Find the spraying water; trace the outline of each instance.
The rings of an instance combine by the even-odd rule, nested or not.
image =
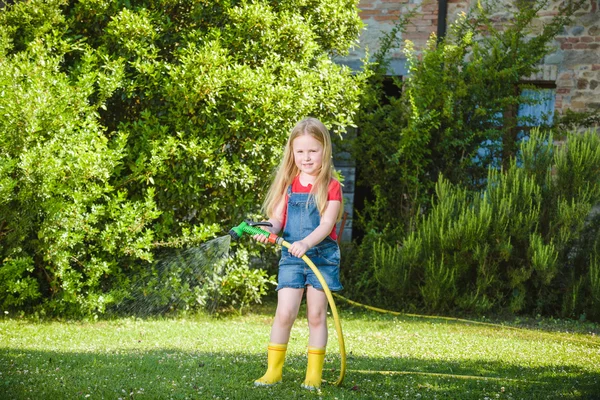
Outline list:
[[[136,279],[128,299],[117,306],[115,311],[129,315],[144,316],[157,315],[167,313],[171,311],[185,310],[199,306],[204,306],[210,313],[215,310],[219,302],[218,290],[214,290],[214,278],[224,274],[226,262],[228,258],[231,238],[228,234],[208,241],[200,245],[183,249],[167,249],[161,254],[157,255],[156,260],[146,275]]]

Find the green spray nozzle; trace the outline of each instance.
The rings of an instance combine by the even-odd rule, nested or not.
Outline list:
[[[260,234],[270,238],[272,234],[262,229],[258,228],[258,226],[272,226],[271,222],[255,222],[247,220],[241,223],[237,226],[232,228],[229,232],[229,234],[235,242],[242,237],[244,233],[252,235]]]

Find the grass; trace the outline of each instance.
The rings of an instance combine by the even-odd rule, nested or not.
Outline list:
[[[516,321],[524,328],[514,329],[515,321],[504,327],[437,319],[386,315],[349,308],[340,309],[348,357],[346,378],[341,388],[324,383],[319,394],[299,388],[305,373],[308,326],[302,315],[293,328],[284,370],[284,382],[272,388],[255,388],[251,382],[264,373],[266,362],[266,346],[275,305],[271,304],[255,309],[247,315],[215,318],[201,315],[174,319],[140,319],[132,318],[98,321],[56,321],[34,322],[8,316],[0,321],[0,399],[294,399],[298,398],[355,399],[540,399],[567,398],[600,399],[600,339],[597,325],[566,321],[546,320]],[[330,338],[324,373],[325,380],[335,381],[339,374],[340,361],[335,331],[330,320]]]

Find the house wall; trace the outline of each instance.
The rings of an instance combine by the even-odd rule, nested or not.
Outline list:
[[[573,23],[551,43],[553,50],[545,57],[540,73],[532,79],[556,82],[556,111],[560,113],[567,109],[578,111],[587,111],[600,109],[600,0],[588,0],[576,14]],[[419,9],[418,14],[407,27],[407,31],[401,38],[401,42],[408,40],[413,42],[417,50],[422,49],[431,34],[437,32],[439,0],[363,0],[359,2],[360,15],[366,27],[360,38],[360,45],[341,61],[353,66],[364,58],[366,48],[371,55],[379,49],[379,38],[392,29],[400,16],[415,8]],[[468,11],[477,4],[477,0],[447,0],[447,26],[455,21],[460,13]],[[558,13],[559,5],[565,1],[551,1],[548,6],[539,13],[539,18],[533,22],[533,34],[540,32],[544,24],[548,23]],[[499,27],[510,20],[514,9],[513,1],[501,0],[493,17],[497,22]],[[391,52],[393,63],[391,73],[397,75],[406,74],[402,50],[399,46]]]
[[[355,163],[347,152],[335,151],[334,160],[335,169],[341,173],[342,177],[342,183],[343,203],[345,214],[342,221],[338,222],[337,227],[338,236],[341,232],[340,240],[347,242],[352,241],[352,231],[354,212],[354,207],[355,169]]]
[[[538,74],[527,78],[536,81],[554,82],[556,86],[555,112],[560,114],[569,109],[576,111],[590,111],[600,109],[600,0],[588,0],[576,14],[573,21],[551,44],[553,50],[546,56]],[[407,75],[406,65],[401,46],[406,39],[412,41],[417,52],[423,48],[432,34],[437,32],[439,17],[439,0],[361,0],[359,4],[360,15],[366,26],[360,37],[360,45],[351,51],[348,56],[335,60],[358,70],[368,50],[368,54],[374,54],[379,48],[379,41],[382,36],[390,31],[401,16],[416,8],[418,12],[409,25],[401,38],[399,46],[391,51],[390,75]],[[352,216],[352,204],[354,196],[354,174],[352,161],[343,156],[335,161],[337,167],[342,169],[343,174],[351,178],[344,188],[346,199],[346,209],[349,213],[349,219],[344,230],[344,240],[351,238]],[[447,0],[447,10],[446,23],[448,28],[458,17],[462,13],[467,12],[477,4],[477,0]],[[548,5],[538,13],[539,17],[532,23],[533,34],[540,32],[544,25],[557,15],[559,7],[565,1],[550,1]],[[510,21],[514,10],[514,0],[495,0],[498,12],[492,15],[499,27]]]

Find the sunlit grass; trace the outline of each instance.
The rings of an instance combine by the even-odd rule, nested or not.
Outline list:
[[[0,398],[17,399],[61,399],[65,398],[116,399],[245,399],[338,398],[503,399],[600,398],[600,342],[597,325],[545,320],[539,325],[528,323],[529,328],[517,329],[426,318],[398,317],[344,308],[340,309],[348,357],[346,378],[341,388],[325,383],[320,393],[312,393],[300,388],[305,373],[308,327],[304,318],[299,318],[293,329],[284,371],[284,382],[272,388],[254,388],[251,382],[265,371],[266,347],[274,310],[272,304],[246,315],[215,318],[205,316],[171,319],[123,319],[88,322],[34,322],[7,317],[0,322]],[[335,331],[330,320],[330,338],[324,376],[329,382],[338,378],[340,361]]]

